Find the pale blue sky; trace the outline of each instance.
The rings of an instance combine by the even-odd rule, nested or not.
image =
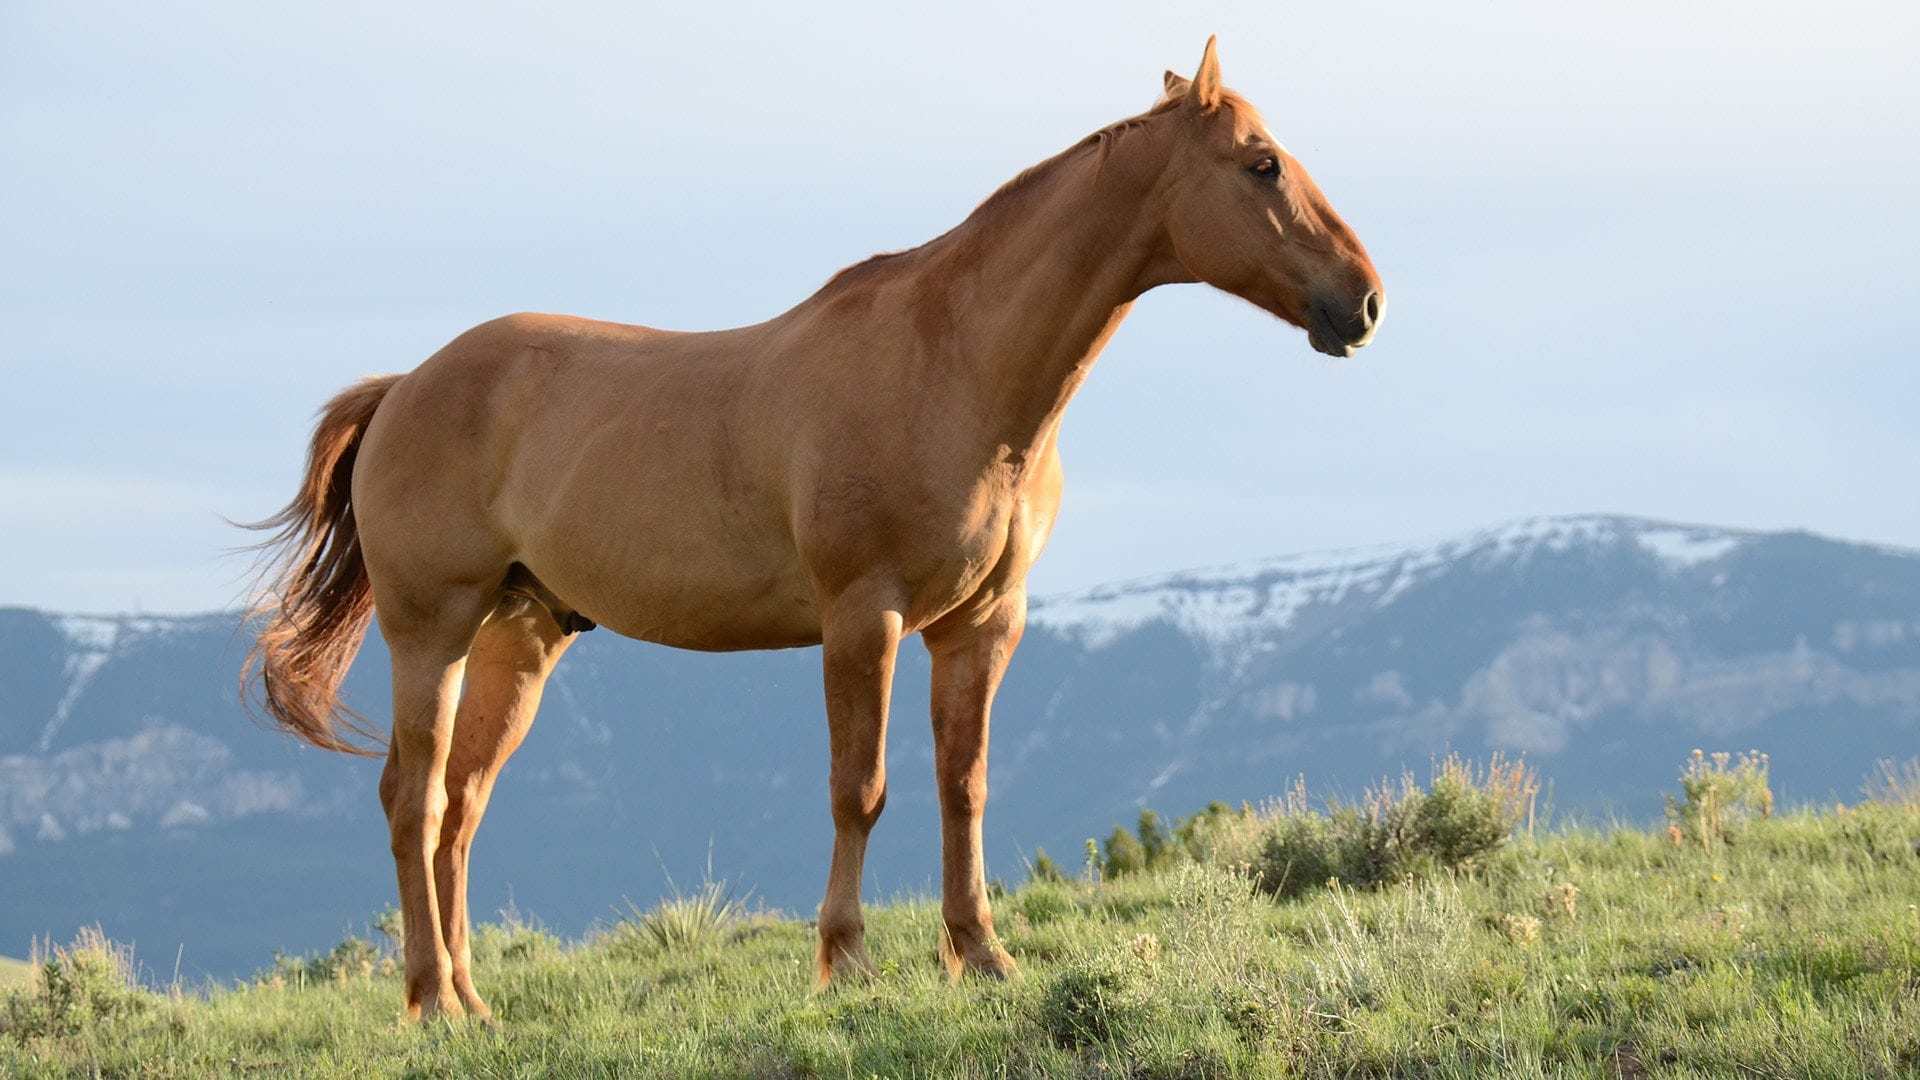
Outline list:
[[[1019,169],[1152,102],[1164,67],[1191,71],[1207,34],[1218,32],[1226,81],[1252,98],[1372,249],[1392,300],[1376,344],[1346,363],[1318,358],[1299,332],[1200,286],[1150,293],[1108,351],[1066,420],[1067,496],[1059,532],[1032,580],[1039,591],[1303,549],[1420,538],[1541,512],[1614,511],[1733,526],[1792,527],[1920,548],[1920,381],[1909,319],[1916,294],[1920,5],[1742,3],[1203,5],[1100,3],[1071,14],[1031,4],[683,6],[663,15],[633,5],[50,3],[18,0],[0,10],[0,602],[85,611],[193,611],[235,602],[245,566],[219,550],[244,538],[218,519],[265,516],[290,495],[313,410],[356,376],[411,367],[464,327],[507,310],[540,309],[698,330],[761,320],[795,303],[841,265],[937,235]]]

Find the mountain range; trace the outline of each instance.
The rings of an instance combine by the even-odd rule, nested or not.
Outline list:
[[[1601,515],[1528,520],[1432,542],[1293,556],[1150,578],[1034,600],[1029,630],[995,705],[987,834],[991,871],[1014,880],[1040,846],[1074,866],[1085,843],[1148,807],[1182,815],[1215,800],[1263,802],[1304,774],[1314,792],[1347,794],[1446,752],[1523,754],[1549,782],[1553,811],[1653,820],[1691,749],[1759,749],[1772,755],[1775,790],[1786,801],[1853,799],[1877,759],[1912,757],[1920,729],[1920,553],[1792,533],[1756,533]],[[97,922],[160,973],[230,977],[264,966],[274,952],[327,946],[393,898],[391,860],[374,790],[380,763],[311,750],[249,721],[237,702],[237,672],[247,644],[237,615],[94,617],[0,608],[0,954]],[[507,768],[476,845],[474,911],[510,908],[572,934],[714,873],[759,902],[803,914],[817,903],[831,840],[818,650],[706,655],[647,645],[589,632],[556,671],[532,735]],[[869,851],[868,897],[932,889],[939,862],[924,651],[903,647],[889,734],[889,804]],[[348,680],[347,697],[371,716],[384,714],[386,655],[374,634]]]

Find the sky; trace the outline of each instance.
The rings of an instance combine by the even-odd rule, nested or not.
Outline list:
[[[0,7],[0,604],[78,612],[194,612],[236,605],[248,583],[237,520],[264,518],[292,495],[315,409],[358,376],[410,369],[467,326],[513,310],[547,310],[696,331],[757,322],[796,304],[841,266],[936,236],[1019,170],[1154,102],[1165,67],[1191,74],[1208,34],[1218,33],[1225,82],[1251,98],[1370,248],[1390,299],[1376,343],[1346,362],[1313,354],[1302,333],[1205,286],[1167,287],[1144,296],[1069,409],[1061,437],[1068,486],[1058,530],[1029,582],[1039,593],[1296,551],[1430,538],[1536,514],[1612,512],[1744,528],[1787,528],[1920,549],[1920,380],[1909,317],[1918,294],[1920,4],[1530,3],[775,5],[418,4],[102,3],[19,0]]]

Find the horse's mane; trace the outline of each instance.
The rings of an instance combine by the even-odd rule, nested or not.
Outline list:
[[[1037,188],[1076,163],[1091,157],[1098,166],[1123,134],[1181,106],[1185,97],[1166,97],[1144,113],[1128,117],[1091,133],[1065,150],[1024,169],[983,200],[961,223],[944,233],[915,247],[876,254],[842,269],[830,277],[815,296],[830,296],[871,276],[875,271],[897,265],[899,261],[922,251],[969,227],[980,227],[1024,193]],[[1234,115],[1237,137],[1244,137],[1249,129],[1263,123],[1256,109],[1236,91],[1223,90],[1222,108]]]

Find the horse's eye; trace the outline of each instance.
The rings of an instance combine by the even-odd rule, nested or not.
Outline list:
[[[1272,179],[1278,176],[1280,168],[1277,158],[1268,155],[1249,167],[1248,171],[1252,174],[1263,179]]]

